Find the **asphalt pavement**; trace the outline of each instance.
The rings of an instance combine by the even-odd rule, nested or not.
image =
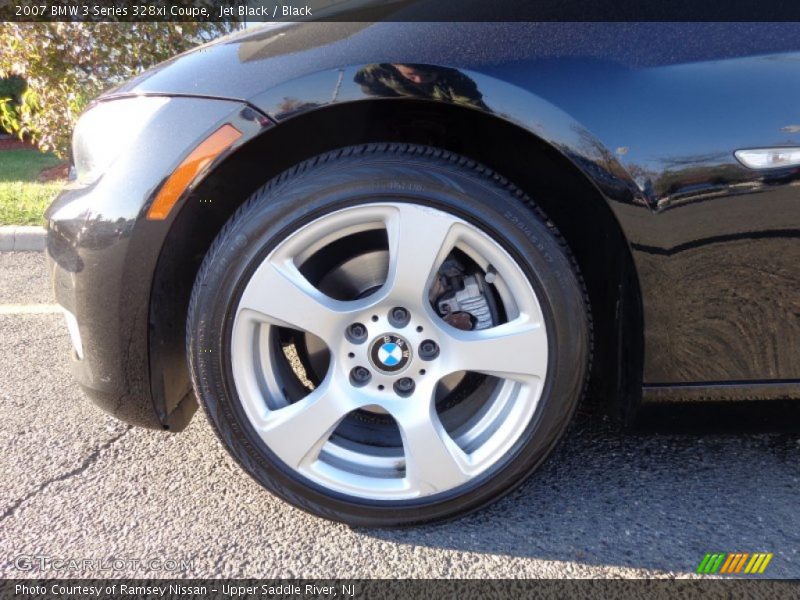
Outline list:
[[[74,384],[68,368],[68,338],[62,317],[53,309],[42,253],[0,253],[0,574],[4,577],[79,576],[200,577],[538,577],[690,577],[706,552],[774,552],[765,576],[799,578],[800,570],[800,404],[669,407],[649,410],[636,431],[622,433],[594,410],[584,408],[564,442],[539,473],[505,499],[480,512],[445,524],[407,529],[373,530],[353,529],[312,517],[272,497],[239,469],[228,456],[199,412],[188,429],[178,434],[130,428],[93,407]],[[41,571],[32,556],[100,561],[75,570]],[[170,570],[137,570],[133,561],[165,560]],[[123,559],[127,565],[116,570],[113,559]]]

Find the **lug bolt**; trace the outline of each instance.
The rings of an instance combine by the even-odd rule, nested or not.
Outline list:
[[[348,327],[346,332],[346,336],[349,341],[353,343],[360,344],[366,341],[367,335],[367,328],[363,324],[359,323],[353,323]]]
[[[388,318],[391,325],[396,328],[403,328],[410,322],[410,314],[404,307],[394,307],[389,312]]]
[[[414,390],[415,386],[413,379],[407,377],[397,380],[394,384],[394,390],[398,395],[403,396],[408,396],[412,394]]]
[[[432,340],[424,340],[419,347],[419,356],[424,360],[432,360],[438,357],[439,353],[439,346]]]
[[[351,370],[350,375],[350,380],[352,384],[358,387],[364,386],[369,382],[371,378],[371,374],[369,370],[362,366],[356,366]]]

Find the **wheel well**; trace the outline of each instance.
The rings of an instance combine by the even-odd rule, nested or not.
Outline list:
[[[594,358],[590,380],[590,398],[604,402],[615,417],[628,421],[640,399],[643,354],[641,301],[637,276],[625,237],[605,199],[584,174],[552,146],[522,128],[490,114],[446,104],[409,100],[375,100],[338,105],[297,116],[271,129],[238,150],[205,179],[185,201],[172,226],[157,264],[151,299],[150,361],[154,403],[167,428],[182,429],[193,413],[180,403],[190,390],[184,347],[186,310],[194,281],[204,256],[219,231],[240,204],[265,182],[302,160],[339,147],[372,142],[401,142],[431,145],[464,155],[489,166],[524,190],[554,222],[572,250],[587,287],[594,323]]]

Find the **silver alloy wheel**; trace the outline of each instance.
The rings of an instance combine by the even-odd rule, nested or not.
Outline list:
[[[283,463],[324,488],[356,497],[383,500],[413,499],[456,489],[499,463],[515,444],[532,419],[542,391],[548,360],[548,338],[540,306],[529,280],[508,253],[484,232],[454,215],[422,205],[398,202],[365,204],[327,214],[292,233],[264,258],[247,283],[236,308],[231,341],[232,372],[238,397],[251,424],[266,445]],[[351,300],[338,300],[324,294],[303,275],[300,268],[309,258],[338,240],[369,230],[385,230],[388,246],[388,272],[382,285],[367,295]],[[496,273],[492,284],[502,304],[505,321],[487,329],[467,331],[450,326],[433,310],[428,293],[442,262],[454,248],[466,254],[482,271]],[[290,401],[278,375],[278,362],[286,360],[271,342],[279,327],[313,334],[330,352],[329,366],[318,386],[302,398]],[[435,403],[438,383],[465,372],[486,374],[493,386],[480,410],[467,422],[447,431]],[[402,448],[343,442],[333,435],[346,416],[360,410],[391,415],[400,432]],[[393,326],[389,311],[398,306],[407,309],[410,318],[404,326]],[[356,342],[346,333],[353,323],[363,324],[368,332],[364,341]],[[436,358],[423,357],[418,350],[423,341],[433,341],[439,348]],[[360,365],[371,373],[367,382],[353,381],[353,369]],[[413,392],[401,394],[395,384],[402,378],[413,379]],[[406,343],[407,353],[396,351],[398,340]]]

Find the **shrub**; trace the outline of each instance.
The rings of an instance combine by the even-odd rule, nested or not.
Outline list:
[[[0,134],[4,131],[12,133],[14,130],[11,124],[16,118],[17,107],[21,101],[22,94],[26,87],[24,79],[16,75],[4,78],[0,78]]]
[[[69,155],[71,130],[80,114],[90,101],[99,94],[150,67],[178,53],[230,31],[233,25],[225,23],[6,23],[0,23],[0,77],[14,76],[24,79],[27,85],[16,106],[10,99],[0,100],[0,125],[22,137],[28,137],[44,151],[52,151],[62,157]]]
[[[26,86],[23,78],[16,75],[10,75],[12,76],[0,79],[0,98],[7,98],[19,102]]]

